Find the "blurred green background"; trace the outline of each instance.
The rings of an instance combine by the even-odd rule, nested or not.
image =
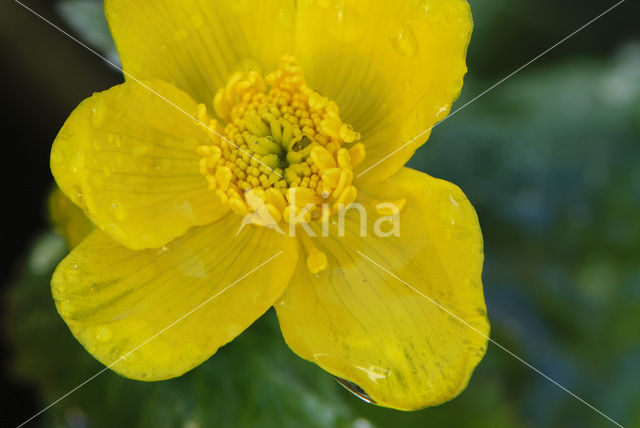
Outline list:
[[[409,165],[460,185],[477,209],[484,232],[486,256],[484,285],[494,339],[626,427],[640,427],[640,109],[640,3],[630,0],[503,84],[436,127],[429,142],[417,152]],[[32,421],[28,426],[83,427],[435,427],[598,427],[615,425],[492,344],[465,392],[450,403],[410,414],[369,406],[349,394],[320,369],[297,358],[283,342],[271,312],[210,360],[179,379],[149,384],[127,380],[107,371]],[[9,256],[3,270],[3,426],[16,426],[102,368],[72,337],[56,312],[47,286],[52,270],[67,251],[63,239],[49,231],[44,203],[52,182],[48,168],[49,147],[58,130],[75,105],[93,92],[105,89],[122,80],[118,72],[10,0],[0,4],[0,27],[5,143],[4,187],[8,200],[3,241]],[[468,58],[469,73],[456,109],[615,3],[568,0],[470,0],[476,23]],[[115,60],[101,10],[101,0],[25,1],[25,4]]]

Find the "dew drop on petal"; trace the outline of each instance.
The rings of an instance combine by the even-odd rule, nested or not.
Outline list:
[[[114,217],[117,221],[124,221],[127,217],[127,213],[126,209],[119,204],[114,202],[111,206],[111,212]]]
[[[469,213],[466,210],[465,206],[459,202],[465,197],[455,192],[446,192],[442,197],[439,209],[440,218],[449,228],[449,234],[452,238],[463,239],[468,236],[470,232],[467,226]]]
[[[249,71],[254,71],[260,74],[262,74],[263,73],[262,68],[259,61],[255,58],[251,57],[241,59],[240,67],[242,70]]]
[[[429,5],[429,0],[411,0],[411,5],[414,11],[413,15],[412,15],[414,19],[422,20],[426,20],[430,16]]]
[[[95,334],[96,340],[102,343],[104,343],[109,342],[112,338],[113,337],[112,332],[108,327],[102,326],[97,328]]]
[[[61,316],[66,319],[72,318],[73,314],[73,306],[71,302],[67,300],[63,301],[58,303],[58,310]]]
[[[341,377],[334,376],[338,383],[350,392],[359,398],[368,403],[376,404],[375,402],[361,387],[354,383],[345,379],[339,378]]]
[[[75,202],[86,214],[86,201],[83,193],[79,191],[77,192],[76,193],[76,198]]]
[[[329,30],[336,39],[346,42],[355,42],[363,36],[365,32],[365,22],[362,18],[357,10],[352,7],[347,6],[343,4],[339,4],[333,11],[334,22],[328,26]]]
[[[51,164],[54,165],[62,165],[64,162],[64,154],[62,150],[60,150],[58,146],[54,145],[51,152]]]
[[[55,284],[54,286],[53,284],[53,290],[54,294],[61,294],[64,290],[65,286],[61,283],[56,281]]]
[[[399,26],[392,40],[392,45],[396,52],[407,57],[414,57],[418,51],[418,44],[416,36],[409,22],[407,22],[403,25]]]
[[[79,266],[77,265],[73,265],[73,266],[66,268],[63,275],[65,280],[68,282],[76,282],[79,278],[80,277]]]
[[[99,100],[93,106],[91,112],[91,121],[94,127],[99,128],[104,122],[106,111],[103,102]]]

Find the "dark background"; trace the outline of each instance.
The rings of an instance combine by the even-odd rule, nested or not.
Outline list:
[[[573,207],[604,212],[590,225],[618,224],[618,219],[605,213],[621,213],[632,227],[638,222],[635,201],[629,207],[621,200],[638,197],[609,191],[617,187],[613,182],[600,193],[579,193],[585,189],[567,184],[578,173],[582,178],[593,176],[587,169],[595,157],[614,169],[629,168],[638,171],[638,132],[619,131],[617,119],[625,112],[603,111],[594,115],[597,123],[584,123],[590,113],[551,126],[540,111],[558,108],[553,89],[575,83],[573,76],[591,76],[609,65],[620,51],[640,42],[640,5],[634,0],[630,0],[514,77],[514,84],[499,87],[434,130],[429,146],[419,151],[413,166],[460,184],[477,208],[488,241],[487,276],[505,287],[486,291],[490,316],[493,306],[501,319],[537,317],[512,308],[512,303],[528,296],[509,296],[509,289],[516,288],[519,281],[541,274],[534,263],[512,271],[505,267],[518,266],[518,260],[507,259],[509,255],[543,259],[558,249],[557,268],[544,274],[562,276],[567,263],[574,263],[571,254],[588,259],[586,276],[620,271],[624,267],[600,268],[603,262],[599,254],[615,252],[626,268],[634,268],[640,255],[635,237],[607,248],[605,239],[589,228],[572,230],[582,211],[557,211],[554,207],[567,199],[578,198]],[[11,0],[0,3],[0,43],[2,95],[3,185],[5,205],[3,210],[3,266],[0,284],[7,285],[21,272],[28,250],[36,238],[49,227],[45,202],[53,183],[48,166],[50,145],[73,107],[92,93],[106,89],[123,80],[118,72]],[[470,0],[476,24],[468,59],[469,74],[459,106],[612,6],[615,2],[587,0]],[[537,182],[540,197],[513,203],[508,193],[515,190],[513,182],[500,182],[515,175],[497,176],[491,165],[512,161],[517,174],[519,161],[526,165],[528,153],[520,143],[497,145],[511,155],[495,155],[493,142],[501,139],[523,139],[534,145],[541,140],[555,140],[559,162],[571,161],[568,178],[551,171],[544,181]],[[12,347],[6,339],[2,344],[2,426],[14,426],[43,407],[43,402],[33,386],[11,375]],[[628,144],[615,153],[585,152],[575,144],[567,148],[562,143],[590,126],[599,131],[599,118],[615,137],[627,138]],[[543,383],[532,384],[522,378],[536,377],[501,355],[493,365],[506,365],[506,391],[519,391],[523,388],[554,388]],[[64,29],[73,32],[56,12],[55,1],[28,1],[24,3]],[[551,322],[564,332],[553,339],[576,347],[574,322],[552,317]],[[548,296],[531,309],[546,321],[562,301]],[[640,314],[632,309],[627,341],[630,349],[637,345]],[[509,221],[509,209],[526,211],[520,220]],[[438,159],[465,157],[464,168],[454,161],[437,163]],[[531,110],[523,109],[518,94],[539,104],[529,104]],[[607,426],[595,413],[587,418],[596,426]],[[524,417],[524,425],[536,425],[545,420]],[[498,335],[508,342],[515,338],[497,327]],[[527,354],[545,358],[544,352],[520,348]],[[591,410],[576,402],[574,412],[587,413]],[[567,361],[557,363],[555,373],[561,375]],[[585,102],[578,92],[570,106]],[[597,326],[583,334],[601,334]],[[598,371],[598,361],[593,359],[591,370]],[[536,320],[524,323],[534,331]],[[589,398],[602,403],[596,392]],[[553,230],[547,228],[546,220],[554,222]],[[502,186],[505,193],[490,193]],[[547,237],[557,238],[560,243],[547,241]],[[490,351],[487,360],[501,351]],[[592,249],[584,254],[574,248]],[[634,112],[630,120],[640,122]],[[639,175],[629,177],[633,185]],[[560,285],[560,293],[571,293]],[[545,85],[538,94],[537,83]],[[593,133],[579,137],[587,140]],[[542,127],[545,131],[532,138]]]

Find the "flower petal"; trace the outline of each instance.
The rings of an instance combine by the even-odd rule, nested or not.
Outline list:
[[[100,228],[121,244],[134,249],[159,247],[182,234],[192,225],[208,224],[228,212],[209,189],[199,170],[200,157],[197,153],[197,145],[207,141],[207,130],[188,115],[196,112],[196,103],[185,93],[170,85],[159,82],[145,82],[150,90],[135,82],[128,82],[92,96],[77,107],[62,128],[53,145],[51,156],[51,168],[58,185],[69,198],[84,209],[91,220]]]
[[[309,86],[336,101],[341,110],[341,117],[361,133],[367,150],[367,157],[358,170],[364,171],[398,149],[395,154],[377,165],[374,173],[363,174],[360,179],[367,182],[378,181],[388,177],[403,166],[417,148],[427,140],[432,126],[447,115],[453,102],[459,95],[466,71],[465,58],[472,28],[472,20],[469,7],[465,0],[328,0],[300,3],[297,21],[296,54],[305,72]],[[413,142],[401,147],[419,135]]]
[[[293,21],[295,2],[291,0],[165,0],[152,1],[106,0],[105,11],[125,72],[138,79],[160,79],[173,83],[193,96],[200,102],[211,104],[215,91],[225,85],[229,76],[236,70],[251,68],[263,72],[275,69],[280,54],[292,51],[294,27]]]
[[[58,187],[55,187],[49,197],[49,214],[52,222],[58,232],[65,237],[69,248],[72,249],[78,245],[95,227],[79,207],[73,203],[69,198],[64,195]]]
[[[400,215],[400,233],[398,237],[375,236],[372,224],[367,226],[367,237],[360,237],[359,213],[352,209],[347,212],[345,236],[317,237],[314,243],[327,255],[328,269],[314,276],[301,262],[291,283],[276,306],[283,334],[289,346],[300,356],[319,365],[330,373],[355,385],[379,405],[408,410],[439,404],[454,397],[466,387],[473,370],[485,353],[489,328],[481,283],[483,254],[481,233],[474,210],[462,192],[454,185],[405,168],[388,180],[364,191],[381,200],[405,198],[406,204]],[[372,223],[379,217],[369,208],[368,221]],[[391,225],[386,221],[381,230],[388,232]]]
[[[57,308],[74,335],[95,358],[124,376],[141,380],[158,380],[178,376],[198,365],[215,353],[218,348],[232,340],[268,309],[281,294],[291,277],[297,258],[295,241],[265,228],[249,228],[233,239],[238,225],[238,216],[229,215],[213,224],[195,228],[160,250],[133,251],[122,247],[101,231],[94,231],[60,263],[52,279],[52,289]]]

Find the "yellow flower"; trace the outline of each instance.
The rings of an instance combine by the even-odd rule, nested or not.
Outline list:
[[[274,305],[286,343],[300,356],[319,365],[357,393],[383,406],[409,410],[442,403],[462,391],[485,351],[489,329],[481,284],[483,254],[481,234],[474,209],[455,185],[403,167],[437,121],[444,118],[461,89],[472,22],[466,0],[361,1],[357,0],[162,0],[154,1],[106,0],[106,14],[125,70],[125,83],[94,95],[79,105],[61,129],[51,151],[51,169],[60,188],[97,226],[58,266],[51,283],[58,310],[74,334],[93,356],[124,376],[147,381],[176,377],[201,364]]]

